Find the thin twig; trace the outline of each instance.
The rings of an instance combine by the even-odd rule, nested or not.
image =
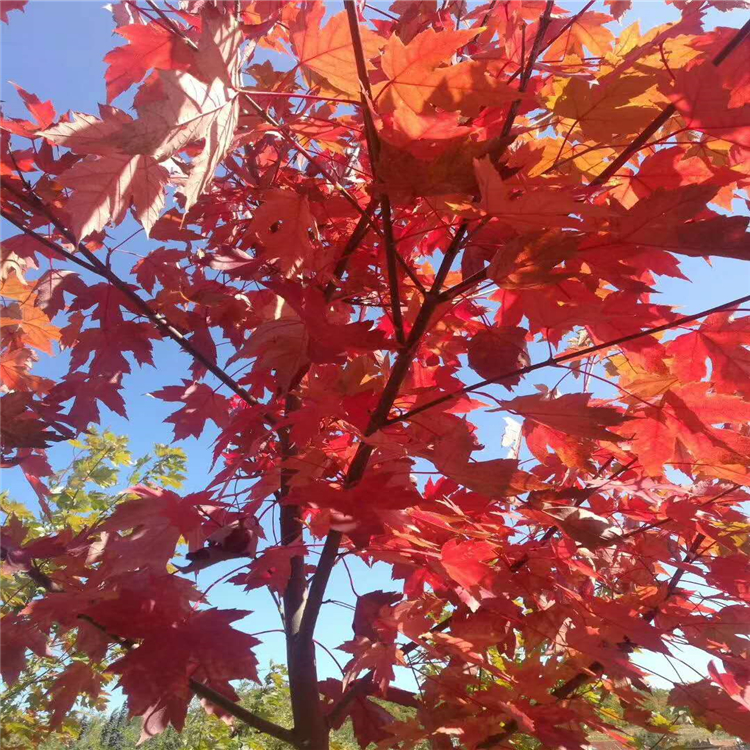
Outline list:
[[[304,747],[296,741],[292,731],[254,714],[212,688],[191,678],[189,684],[192,691],[197,695],[209,701],[256,730],[287,743],[295,747]]]
[[[604,343],[587,347],[520,368],[502,374],[459,389],[386,420],[385,425],[393,424],[410,419],[420,413],[465,394],[473,392],[487,385],[503,381],[511,377],[522,376],[546,367],[555,366],[567,361],[578,359],[603,350],[647,336],[666,331],[687,323],[695,321],[708,315],[735,307],[750,300],[750,294],[688,316],[681,317],[669,323],[658,326],[614,339]]]

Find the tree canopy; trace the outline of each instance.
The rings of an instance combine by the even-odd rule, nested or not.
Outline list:
[[[1,118],[2,217],[15,233],[2,241],[2,462],[23,471],[38,502],[38,516],[10,509],[1,540],[6,572],[23,578],[28,596],[6,608],[2,626],[3,678],[12,687],[33,659],[57,659],[53,679],[34,708],[55,729],[80,697],[96,702],[113,674],[147,737],[184,726],[190,702],[302,750],[328,750],[330,732],[350,719],[359,746],[414,748],[584,747],[591,730],[623,737],[601,700],[613,695],[628,722],[650,731],[669,731],[643,702],[647,674],[637,655],[690,645],[711,657],[707,676],[675,684],[669,699],[704,724],[750,740],[750,541],[747,508],[750,468],[750,295],[701,307],[699,276],[690,310],[658,301],[664,279],[685,277],[685,258],[750,260],[746,211],[750,173],[750,26],[704,28],[706,11],[746,8],[744,0],[673,0],[678,20],[649,30],[617,26],[630,0],[567,9],[551,0],[476,3],[396,0],[389,8],[346,0],[341,11],[318,1],[122,1],[110,6],[121,44],[106,55],[106,100],[97,113],[65,112],[17,85],[29,116]],[[125,416],[133,367],[148,367],[166,341],[192,358],[183,373],[154,371],[152,397],[171,404],[175,441],[216,430],[212,475],[193,493],[144,477],[108,506],[61,519],[47,449],[100,423],[102,407]],[[257,680],[257,637],[238,625],[248,611],[212,607],[209,589],[230,560],[237,594],[265,587],[282,615],[289,677],[290,721],[269,720],[240,704],[237,681]],[[341,679],[318,679],[316,628],[332,571],[349,558],[391,566],[392,591],[369,590],[359,581]],[[53,378],[34,370],[37,359],[65,351]],[[26,1],[9,0],[0,9],[6,23]],[[271,607],[247,620],[265,630]],[[411,669],[413,690],[396,676]]]

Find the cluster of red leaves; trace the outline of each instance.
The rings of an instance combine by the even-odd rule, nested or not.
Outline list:
[[[617,696],[629,722],[653,729],[640,702],[646,673],[632,661],[637,648],[668,654],[675,643],[701,648],[722,665],[700,682],[676,686],[671,698],[705,723],[750,739],[749,523],[742,509],[750,479],[750,325],[738,299],[690,317],[652,301],[660,276],[681,277],[680,256],[750,259],[746,217],[730,214],[750,184],[750,59],[746,29],[702,29],[704,9],[744,4],[679,0],[680,19],[642,34],[636,24],[613,36],[611,15],[586,7],[574,14],[544,0],[485,4],[398,2],[376,15],[355,1],[326,21],[322,2],[188,2],[178,10],[120,2],[112,7],[124,44],[107,54],[107,99],[98,114],[56,114],[51,104],[19,89],[31,119],[2,119],[3,216],[22,232],[3,242],[2,461],[24,468],[44,504],[45,447],[98,421],[100,404],[124,415],[123,385],[134,364],[151,365],[153,345],[169,337],[194,359],[187,377],[152,394],[179,406],[170,418],[177,438],[200,436],[209,420],[218,428],[216,476],[204,494],[185,497],[141,487],[109,517],[84,530],[25,542],[22,528],[12,520],[3,535],[4,558],[49,591],[3,621],[3,667],[10,682],[23,667],[25,650],[44,653],[50,637],[78,629],[74,647],[86,658],[60,674],[51,691],[53,724],[80,694],[99,692],[101,667],[115,673],[148,734],[183,722],[191,692],[206,686],[232,698],[231,680],[254,677],[253,639],[230,626],[242,613],[201,609],[198,588],[167,568],[181,543],[190,545],[188,573],[230,558],[251,558],[232,582],[247,589],[266,586],[284,601],[295,731],[264,728],[302,748],[325,748],[327,729],[351,716],[360,744],[408,747],[429,737],[437,747],[493,748],[524,732],[550,747],[581,748],[591,728],[619,736],[606,715],[579,694],[590,685]],[[359,599],[344,680],[316,684],[313,633],[330,572],[340,552],[391,565],[400,592],[374,592]],[[481,460],[473,413],[488,406],[522,419],[510,457]],[[131,213],[157,247],[127,269],[105,233]],[[70,350],[70,371],[56,382],[30,374],[32,360],[55,345]],[[419,697],[393,688],[394,671],[418,650],[426,670]],[[572,371],[581,392],[529,388],[528,375],[549,366]],[[260,508],[280,513],[282,542],[258,551]],[[415,708],[414,719],[400,723],[370,699],[373,694]],[[136,83],[133,117],[111,103]],[[439,475],[421,488],[412,474],[417,459]],[[603,379],[613,390],[606,401],[588,391]],[[232,480],[248,480],[240,496],[221,494]],[[315,568],[308,544],[326,539]],[[631,4],[607,0],[617,18]]]

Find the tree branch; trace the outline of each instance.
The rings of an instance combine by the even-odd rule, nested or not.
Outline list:
[[[618,171],[621,166],[627,162],[634,153],[644,147],[648,141],[672,116],[677,111],[674,105],[670,104],[626,147],[614,161],[609,164],[605,170],[595,177],[589,185],[591,187],[604,184]],[[713,59],[712,64],[718,67],[744,40],[750,33],[750,19]]]
[[[294,722],[294,736],[308,741],[311,747],[325,746],[328,730],[320,700],[314,645],[311,633],[309,639],[300,631],[306,604],[305,560],[303,556],[294,556],[290,561],[290,574],[283,596],[284,623],[291,703]],[[288,426],[277,430],[281,457],[280,488],[279,492],[281,544],[290,545],[302,539],[304,528],[301,508],[296,505],[285,504],[284,499],[288,494],[294,471],[288,467],[288,461],[299,453],[291,440]],[[297,395],[289,394],[286,399],[286,416],[298,410],[300,405]]]
[[[487,280],[487,268],[483,268],[443,292],[441,296],[442,300],[447,302],[469,290],[477,284],[483,281]]]
[[[401,308],[399,285],[397,271],[397,259],[399,255],[393,229],[390,198],[384,193],[380,198],[381,216],[383,223],[384,243],[387,265],[387,273],[391,303],[391,311],[395,332],[395,336],[398,343],[403,346],[405,342],[404,324]]]
[[[184,43],[196,51],[198,49],[197,45],[190,39],[186,35],[158,6],[153,0],[146,0],[147,3],[165,24],[167,29],[184,41]]]
[[[380,141],[370,107],[371,91],[355,4],[353,0],[344,0],[355,57],[357,71],[361,90],[362,112],[373,177],[377,185],[377,172],[380,156]],[[405,342],[405,338],[397,271],[398,250],[393,229],[391,204],[389,196],[383,191],[380,201],[387,269],[387,274],[391,304],[391,313],[397,342],[403,346]]]
[[[441,302],[440,291],[469,226],[465,220],[457,229],[446,251],[431,288],[427,293],[404,346],[399,352],[378,404],[371,415],[365,434],[371,435],[387,423],[387,416],[407,375],[420,341],[427,330],[433,312]],[[343,536],[341,532],[334,530],[329,532],[316,570],[311,583],[302,622],[301,631],[305,638],[312,638],[322,602]],[[347,472],[344,484],[347,488],[354,486],[362,479],[374,447],[361,441]]]
[[[191,678],[189,682],[190,689],[197,695],[208,700],[253,728],[297,747],[303,747],[295,741],[292,731],[259,717],[215,690]],[[32,563],[26,572],[36,584],[45,589],[51,594],[62,593],[63,588],[42,572]],[[129,650],[135,646],[134,642],[108,632],[106,628],[88,616],[80,615],[80,619],[85,620],[102,632],[110,639]]]
[[[191,689],[196,695],[209,701],[254,729],[296,747],[302,748],[304,746],[296,740],[292,731],[254,714],[210,687],[191,678],[189,682]]]
[[[594,677],[603,673],[605,667],[600,661],[593,661],[585,670],[578,673],[550,693],[558,700],[563,700],[569,697],[580,687],[587,683]],[[519,729],[517,721],[513,718],[501,732],[490,736],[477,746],[479,750],[488,750],[511,738]],[[696,558],[698,550],[705,538],[704,534],[697,534],[683,560],[683,565],[693,562]],[[677,569],[668,582],[665,597],[661,604],[667,601],[674,593],[680,580],[684,574],[684,567]],[[618,644],[618,648],[625,653],[630,653],[638,647],[635,643],[627,640]],[[658,613],[659,607],[655,608],[641,614],[642,619],[650,623]]]
[[[547,0],[543,13],[540,19],[535,38],[530,51],[528,61],[522,60],[520,70],[522,70],[519,86],[519,92],[525,92],[535,65],[537,58],[542,51],[542,43],[547,29],[551,20],[551,15],[554,8],[554,0]],[[501,138],[506,137],[510,134],[521,102],[520,98],[512,102],[501,133]]]
[[[473,392],[490,384],[497,383],[510,377],[521,376],[548,367],[558,365],[563,362],[581,358],[600,351],[650,335],[673,329],[681,325],[695,321],[713,313],[723,311],[741,304],[750,300],[750,294],[688,316],[681,317],[669,323],[617,338],[601,344],[595,345],[555,357],[521,368],[516,369],[462,388],[414,408],[399,415],[386,420],[384,426],[407,420],[420,413],[465,394]]]
[[[80,243],[75,243],[75,239],[59,221],[45,209],[44,213],[67,239],[78,246],[79,250],[89,262],[90,266],[85,265],[58,244],[27,228],[6,211],[2,211],[2,217],[61,256],[78,264],[106,280],[120,291],[144,316],[148,318],[161,333],[174,341],[188,354],[201,364],[247,404],[254,407],[264,405],[252,396],[220,367],[207,358],[190,343],[182,332],[167,319],[165,315],[155,312],[146,300],[132,290],[130,286]],[[276,421],[272,415],[265,413],[264,420],[272,426]],[[4,186],[11,192],[18,195],[12,187]]]
[[[96,268],[63,248],[53,241],[24,226],[15,219],[11,214],[4,210],[0,210],[2,217],[10,223],[11,223],[28,236],[43,244],[49,249],[55,252],[71,262],[79,266],[92,273],[98,273]]]
[[[361,216],[346,244],[338,261],[337,262],[333,272],[333,278],[327,285],[324,293],[327,301],[331,300],[336,290],[337,282],[341,280],[345,272],[350,258],[364,238],[370,228],[372,218],[372,214],[377,204],[376,200],[372,199],[365,210],[365,214]]]

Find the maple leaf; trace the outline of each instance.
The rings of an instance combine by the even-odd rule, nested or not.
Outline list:
[[[693,256],[705,256],[714,255],[731,258],[746,259],[750,256],[750,233],[745,232],[749,222],[746,216],[712,216],[695,220],[706,209],[706,205],[718,191],[718,187],[712,183],[700,185],[686,185],[670,190],[660,188],[637,202],[624,217],[613,222],[614,234],[618,241],[653,248],[663,248],[675,253]]]
[[[619,20],[632,6],[632,0],[605,0],[605,5],[608,5],[611,12],[615,20]]]
[[[558,267],[578,250],[577,239],[558,229],[547,231],[541,231],[524,234],[505,243],[504,247],[496,252],[487,269],[487,274],[500,288],[507,289],[538,288],[564,276],[564,271]]]
[[[729,107],[733,109],[744,106],[747,102],[750,94],[750,77],[744,56],[742,54],[725,57],[718,69],[722,79],[722,87],[730,91]],[[732,44],[734,30],[727,27],[718,27],[713,32],[696,39],[691,45],[695,49],[699,49],[706,55],[714,59],[728,44]],[[733,4],[733,0],[729,0],[727,3],[713,4],[720,9],[725,10],[731,8]],[[747,8],[746,0],[734,0],[740,6]]]
[[[183,402],[185,405],[166,419],[174,425],[175,439],[182,439],[190,436],[199,437],[203,431],[206,421],[211,420],[218,426],[222,426],[227,423],[230,411],[229,400],[204,383],[197,383],[183,380],[183,386],[168,386],[158,391],[154,391],[149,395],[170,402]]]
[[[493,379],[502,375],[527,366],[529,362],[526,344],[527,331],[518,327],[508,326],[495,326],[478,332],[469,340],[468,351],[469,366],[482,377],[486,379]],[[520,382],[521,376],[517,375],[498,381],[510,390],[512,386]]]
[[[700,184],[712,182],[716,185],[720,184],[721,172],[710,168],[701,158],[686,158],[684,153],[678,148],[666,148],[656,152],[645,159],[637,173],[631,181],[632,189],[639,199],[654,192],[660,188],[667,190],[677,188],[685,184]],[[731,182],[734,177],[731,173],[725,173],[726,179]],[[631,207],[632,203],[626,206]]]
[[[184,71],[158,71],[158,77],[141,100],[135,101],[140,117],[118,130],[116,142],[123,151],[153,156],[159,162],[165,161],[192,142],[205,138],[204,148],[195,159],[187,181],[183,189],[187,199],[185,210],[189,209],[212,178],[216,167],[231,147],[239,111],[238,94],[220,78],[205,82]]]
[[[57,270],[51,270],[44,273],[34,284],[34,289],[39,307],[51,318],[66,308],[65,293],[77,296],[83,294],[86,287],[79,275],[71,271]]]
[[[21,546],[24,537],[16,535],[16,539],[9,538],[9,534],[4,530],[2,543],[3,551],[3,559],[9,571],[23,570],[28,573],[31,569],[34,558],[50,559],[61,556],[66,552],[70,539],[70,535],[58,535],[43,537],[38,537]],[[25,535],[26,530],[22,529],[22,534]]]
[[[713,476],[727,475],[743,483],[749,480],[743,471],[731,468],[743,465],[741,454],[748,446],[746,441],[730,432],[714,428],[709,425],[728,422],[740,422],[750,419],[750,406],[740,398],[728,395],[711,394],[707,383],[696,383],[672,387],[662,398],[659,407],[645,407],[641,418],[632,420],[618,430],[624,436],[631,435],[633,449],[640,455],[646,471],[653,476],[661,475],[666,465],[676,466],[687,472],[697,470]]]
[[[70,711],[81,693],[85,693],[92,699],[97,698],[101,692],[103,680],[102,676],[96,672],[87,664],[83,662],[74,662],[55,678],[50,689],[53,695],[50,705],[52,713],[49,724],[50,728],[59,727],[67,717]]]
[[[56,125],[40,130],[37,134],[54,144],[67,147],[80,154],[115,155],[119,153],[119,146],[118,139],[121,135],[124,126],[133,122],[132,117],[114,108],[101,109],[102,119],[89,114],[77,112],[71,112],[72,119],[60,122]]]
[[[18,391],[1,396],[0,403],[4,416],[0,429],[0,443],[4,451],[27,448],[46,448],[48,443],[69,439],[69,436],[57,434],[35,409],[39,404],[33,400],[33,394],[29,392]]]
[[[164,187],[169,177],[168,171],[150,156],[111,155],[97,158],[88,157],[60,175],[60,183],[75,190],[66,207],[70,213],[75,234],[79,240],[102,229],[109,223],[117,225],[125,218],[128,208],[133,204],[137,218],[148,234],[164,208]]]
[[[556,227],[577,227],[580,223],[579,216],[597,214],[596,208],[581,203],[568,191],[543,187],[525,190],[505,183],[500,174],[490,161],[489,156],[473,162],[481,196],[481,200],[477,206],[483,212],[497,218],[511,226],[522,231],[529,231],[541,226],[549,228]]]
[[[237,520],[224,524],[206,538],[206,546],[200,547],[202,536],[190,540],[191,551],[185,555],[190,562],[187,566],[177,567],[184,573],[199,571],[219,562],[240,557],[255,557],[259,538],[263,538],[263,533],[255,518],[242,516]],[[203,507],[200,511],[207,512],[207,508]],[[212,518],[215,523],[221,522]]]
[[[380,132],[380,137],[397,148],[402,149],[420,159],[432,160],[459,144],[470,151],[471,145],[468,139],[471,129],[460,124],[460,114],[456,112],[443,112],[418,114],[406,107],[399,107],[391,114],[383,117],[383,126]]]
[[[580,127],[583,135],[589,140],[605,142],[615,136],[623,137],[640,132],[653,118],[658,111],[646,97],[641,98],[652,84],[647,77],[633,75],[600,79],[594,86],[582,79],[573,77],[566,82],[561,94],[554,103],[553,111],[560,116],[572,121],[571,126]]]
[[[337,649],[353,654],[353,659],[344,666],[344,686],[350,683],[363,671],[367,670],[372,672],[372,680],[383,693],[394,679],[393,663],[403,663],[403,657],[400,648],[394,643],[373,642],[366,638],[360,637],[340,645]]]
[[[382,69],[389,79],[374,88],[373,95],[379,109],[385,113],[405,108],[416,114],[428,114],[433,106],[449,111],[457,110],[466,115],[476,115],[483,106],[497,106],[516,101],[529,101],[531,97],[491,74],[489,66],[484,61],[468,61],[451,64],[454,52],[476,35],[474,30],[439,32],[428,29],[413,39],[405,46],[397,36],[392,36],[382,55]]]
[[[728,556],[713,558],[710,562],[710,572],[707,579],[712,585],[716,584],[725,590],[729,591],[746,603],[750,600],[750,567],[742,556],[737,554]]]
[[[255,369],[268,372],[273,371],[282,388],[288,388],[295,375],[309,360],[307,353],[309,336],[303,322],[294,314],[287,310],[274,320],[265,321],[255,329],[244,347],[236,353],[230,363],[241,356],[256,357]]]
[[[674,686],[669,695],[669,701],[670,705],[689,708],[692,715],[698,717],[704,725],[712,731],[720,728],[746,740],[750,739],[750,711],[741,706],[722,690],[718,689],[708,678],[694,683]]]
[[[353,622],[354,637],[364,637],[374,641],[381,640],[378,618],[382,608],[391,606],[401,599],[401,594],[394,592],[385,592],[378,590],[358,597]]]
[[[287,545],[283,546],[269,547],[249,565],[248,573],[243,573],[231,579],[230,582],[239,585],[244,585],[249,590],[265,586],[279,594],[283,595],[286,590],[291,573],[291,562],[294,557],[304,556],[305,548],[301,545]]]
[[[146,567],[135,571],[109,575],[105,565],[99,576],[93,578],[85,592],[61,593],[57,599],[37,601],[28,607],[29,615],[42,627],[56,621],[76,626],[79,612],[86,615],[107,631],[122,638],[137,641],[159,632],[169,632],[191,616],[200,595],[190,581],[184,578]]]
[[[140,485],[129,489],[129,493],[137,498],[120,503],[110,517],[102,524],[101,529],[106,532],[132,530],[131,534],[125,537],[113,536],[104,542],[104,554],[114,557],[116,561],[110,567],[111,572],[142,567],[150,567],[157,571],[163,569],[173,556],[180,538],[184,538],[193,549],[201,546],[204,536],[202,530],[204,518],[201,512],[201,506],[209,504],[204,494],[188,495],[183,498],[168,490],[155,490],[146,486]]]
[[[5,351],[0,354],[0,381],[7,390],[19,391],[30,390],[38,393],[44,390],[51,382],[30,374],[29,370],[34,360],[33,354],[26,349],[18,349],[14,351]]]
[[[418,156],[390,144],[387,134],[383,140],[377,169],[378,179],[386,190],[401,200],[418,196],[441,196],[457,188],[461,190],[475,190],[476,184],[473,167],[473,157],[478,147],[470,141],[457,140],[449,143],[445,149],[437,148],[435,158],[426,158],[422,155]],[[420,145],[426,149],[439,142],[427,141]],[[415,146],[411,151],[420,150]]]
[[[80,372],[70,374],[64,383],[57,385],[50,396],[54,399],[64,401],[74,397],[74,401],[65,421],[80,430],[84,430],[92,423],[98,422],[100,414],[97,401],[104,403],[108,408],[121,416],[126,417],[125,403],[121,393],[121,379],[119,375],[109,376],[87,376]]]
[[[195,203],[211,181],[218,166],[231,148],[238,119],[239,101],[236,96],[220,96],[212,95],[210,100],[215,109],[207,114],[201,123],[202,135],[205,140],[203,149],[193,161],[192,166],[184,191],[186,202],[185,208],[186,212]]]
[[[708,664],[708,671],[713,681],[719,685],[724,691],[744,708],[750,711],[750,687],[740,686],[734,676],[731,672],[720,672],[713,661]]]
[[[111,665],[109,670],[120,676],[119,684],[128,697],[131,714],[144,716],[143,739],[162,732],[169,723],[178,730],[182,730],[192,693],[189,686],[189,678],[223,684],[232,679],[249,679],[257,681],[257,662],[252,650],[260,642],[252,636],[230,627],[230,623],[244,617],[250,613],[242,611],[209,609],[194,614],[172,628],[149,634],[139,646]],[[154,676],[152,680],[145,681],[141,678],[144,671]]]
[[[545,514],[556,520],[558,526],[564,530],[568,535],[588,549],[593,549],[614,544],[623,532],[605,518],[586,509],[575,507],[558,507],[544,508]]]
[[[528,491],[544,489],[548,486],[545,483],[528,473],[518,469],[518,461],[513,459],[494,459],[486,461],[463,463],[459,460],[442,462],[438,466],[447,476],[471,490],[492,498],[501,499],[518,495]]]
[[[19,333],[21,341],[25,344],[49,354],[53,354],[52,343],[60,340],[60,331],[56,326],[52,325],[50,320],[37,303],[37,296],[33,289],[23,282],[14,273],[8,275],[0,286],[0,296],[19,301],[15,304],[4,306],[0,310],[0,328],[4,329],[5,337],[11,332],[7,329],[13,329]]]
[[[191,242],[202,239],[201,235],[181,225],[184,217],[175,209],[171,209],[163,214],[159,219],[153,228],[151,234],[152,239],[160,241],[176,241],[185,242],[189,248]]]
[[[484,579],[491,574],[492,569],[487,563],[497,557],[497,552],[490,543],[483,541],[468,541],[462,542],[452,539],[443,546],[441,550],[440,562],[454,581],[466,589],[470,589],[481,584]]]
[[[13,10],[19,10],[24,11],[26,5],[29,0],[4,0],[0,5],[0,21],[9,24],[8,13]]]
[[[294,317],[288,313],[290,307],[305,325],[307,356],[314,362],[321,362],[337,361],[343,352],[358,350],[365,351],[390,348],[390,344],[380,331],[371,331],[371,324],[364,322],[337,324],[328,321],[329,314],[325,298],[314,290],[309,290],[304,296],[299,293],[299,289],[287,283],[273,283],[271,287],[287,305],[282,306],[280,320],[292,321]]]
[[[42,102],[37,96],[28,92],[17,84],[11,82],[16,89],[24,104],[34,119],[34,123],[24,120],[0,118],[0,127],[12,133],[30,138],[34,136],[38,128],[48,128],[52,123],[56,116],[54,107],[51,101]]]
[[[294,191],[278,189],[265,191],[263,204],[254,212],[248,231],[264,248],[264,258],[271,262],[278,261],[283,274],[287,275],[296,271],[300,266],[309,268],[309,259],[313,258],[314,250],[311,236],[315,230],[315,223],[307,197]]]
[[[750,135],[747,127],[750,122],[750,105],[730,107],[731,88],[724,87],[725,81],[719,68],[708,60],[697,65],[681,68],[675,72],[672,89],[667,95],[678,111],[684,117],[688,127],[727,141],[742,149],[750,149]]]
[[[360,90],[360,83],[357,75],[355,55],[346,13],[342,12],[330,18],[324,27],[320,25],[327,8],[323,2],[311,2],[304,5],[298,15],[291,33],[291,38],[299,63],[321,78],[314,79],[349,96],[358,98]],[[367,28],[359,28],[366,61],[375,57],[384,43],[382,39]]]
[[[711,381],[718,393],[731,393],[738,392],[750,397],[750,352],[748,348],[750,341],[750,316],[733,320],[731,313],[715,313],[705,319],[697,330],[678,337],[667,345],[667,354],[673,358],[672,369],[677,377],[684,382],[703,380],[707,374],[706,361],[711,360]]]
[[[0,641],[4,655],[3,659],[0,665],[2,677],[6,684],[10,686],[14,685],[25,668],[27,661],[27,651],[31,651],[40,656],[51,656],[51,651],[47,644],[48,637],[42,631],[31,625],[20,616],[15,614],[6,614],[1,618]]]
[[[379,110],[386,112],[395,109],[405,109],[421,114],[438,84],[442,81],[440,72],[435,76],[435,72],[441,64],[451,62],[455,52],[469,42],[476,33],[472,30],[453,30],[439,33],[432,29],[427,29],[416,36],[406,46],[397,35],[391,36],[384,48],[381,60],[381,68],[388,79],[376,87],[373,94]]]
[[[591,469],[590,450],[592,445],[575,437],[569,436],[565,433],[548,427],[533,420],[526,420],[523,425],[522,432],[528,448],[539,461],[545,463],[552,457],[548,451],[549,446],[553,455],[558,458],[567,466],[584,471]]]
[[[450,111],[457,110],[467,117],[475,116],[486,106],[498,107],[518,101],[527,107],[534,101],[534,97],[526,92],[522,92],[492,74],[489,64],[479,60],[464,62],[437,70],[432,81],[433,91],[430,97],[430,103],[437,107]]]
[[[108,104],[135,83],[140,82],[150,69],[174,70],[186,70],[191,62],[188,48],[184,41],[170,30],[156,24],[132,24],[118,27],[115,32],[124,37],[128,43],[111,51],[103,59],[108,65],[105,75],[107,86],[107,98]]]
[[[573,21],[565,30],[548,48],[546,52],[546,59],[553,60],[570,55],[584,58],[586,48],[595,56],[605,56],[611,49],[614,36],[606,26],[612,19],[610,15],[593,12],[587,12]],[[561,18],[561,25],[565,23]]]
[[[502,403],[504,408],[527,419],[552,428],[559,432],[586,438],[609,441],[618,441],[623,438],[606,428],[621,425],[627,418],[615,409],[607,406],[589,405],[591,394],[586,393],[562,394],[554,399],[541,394],[519,397]]]
[[[223,55],[235,57],[238,39],[236,27],[228,16],[227,21],[207,26],[199,48],[202,64],[198,63],[202,73],[209,74],[206,82],[188,73],[171,69],[158,71],[158,77],[135,102],[140,117],[136,121],[113,110],[104,121],[80,114],[72,125],[63,124],[39,133],[54,142],[101,156],[99,160],[85,160],[64,174],[63,184],[77,188],[69,205],[79,237],[102,228],[110,220],[117,224],[122,220],[131,200],[135,204],[137,217],[148,233],[164,207],[163,186],[169,174],[160,164],[193,141],[204,138],[204,147],[195,159],[184,187],[186,210],[193,205],[212,179],[216,168],[231,147],[238,119],[239,105],[237,94],[227,81],[235,82],[236,75],[228,66],[236,67],[236,59],[226,60]]]
[[[169,249],[161,247],[152,252],[147,256],[138,261],[134,267],[134,275],[143,288],[151,294],[158,280],[164,288],[168,288],[175,275],[175,271],[179,266],[180,261],[184,258],[184,253],[176,249]]]

